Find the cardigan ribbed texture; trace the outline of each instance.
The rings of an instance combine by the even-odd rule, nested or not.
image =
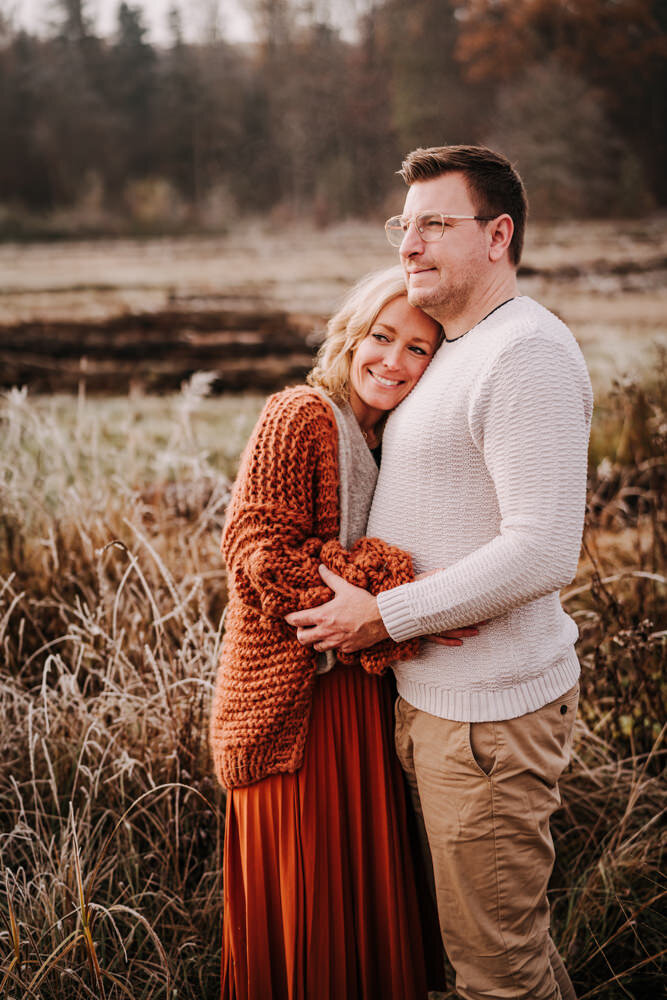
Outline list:
[[[561,608],[558,592],[576,573],[584,517],[588,437],[592,410],[592,390],[583,357],[569,329],[556,317],[529,297],[511,300],[455,342],[443,343],[416,388],[390,417],[383,436],[383,458],[367,531],[411,552],[417,574],[436,569],[441,571],[383,594],[377,599],[389,635],[398,640],[491,619],[476,637],[453,649],[425,642],[412,662],[395,667],[399,694],[412,705],[437,716],[461,722],[509,719],[538,709],[574,686],[580,671],[574,648],[578,628]]]
[[[270,396],[243,455],[223,528],[222,550],[228,570],[229,600],[210,725],[210,744],[217,777],[226,788],[247,784],[274,773],[294,772],[302,764],[318,658],[313,648],[297,643],[295,631],[283,620],[287,613],[321,604],[333,596],[319,576],[318,567],[321,562],[352,583],[375,594],[413,579],[410,556],[376,539],[362,538],[348,552],[339,541],[338,431],[332,407],[314,389],[299,387]],[[397,645],[388,639],[357,656],[339,657],[344,663],[359,662],[369,672],[381,673],[397,657],[415,655],[417,639]]]

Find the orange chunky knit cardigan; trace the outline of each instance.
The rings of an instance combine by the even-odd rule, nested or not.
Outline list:
[[[378,539],[361,538],[348,552],[339,544],[338,433],[333,410],[317,392],[304,386],[286,390],[269,398],[244,454],[227,513],[221,546],[229,577],[229,603],[210,726],[210,743],[217,776],[226,788],[247,784],[274,773],[297,771],[302,762],[317,666],[317,652],[298,643],[294,629],[283,620],[287,612],[322,604],[333,596],[317,573],[321,562],[353,584],[377,593],[413,579],[410,556]],[[418,640],[397,644],[387,639],[356,656],[340,657],[344,662],[359,661],[367,671],[381,674],[392,661],[409,658],[416,653]]]

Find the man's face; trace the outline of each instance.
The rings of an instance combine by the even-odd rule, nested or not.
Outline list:
[[[401,261],[406,275],[409,304],[421,308],[444,324],[465,312],[489,273],[488,238],[484,224],[473,220],[454,220],[446,226],[441,240],[426,243],[421,237],[414,224],[409,226],[399,250]],[[408,191],[403,211],[404,218],[409,219],[424,211],[434,211],[446,214],[474,216],[478,213],[469,193],[463,174],[454,171],[432,179],[414,183]]]

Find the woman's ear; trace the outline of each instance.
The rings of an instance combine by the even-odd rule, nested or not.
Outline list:
[[[488,232],[490,237],[489,248],[489,259],[493,261],[500,260],[504,254],[508,252],[514,230],[514,226],[512,218],[507,214],[501,214],[490,223]]]

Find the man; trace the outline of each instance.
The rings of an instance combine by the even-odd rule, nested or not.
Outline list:
[[[518,292],[516,276],[524,235],[526,203],[522,182],[505,157],[485,148],[453,146],[413,151],[400,171],[409,187],[403,213],[386,224],[389,241],[399,246],[410,300],[442,324],[447,337],[418,385],[388,421],[383,440],[382,465],[367,531],[412,552],[418,580],[375,597],[323,572],[336,597],[326,605],[287,616],[301,641],[351,652],[388,636],[398,640],[490,620],[478,636],[459,648],[426,642],[415,660],[397,666],[396,743],[399,757],[420,803],[432,858],[443,942],[456,972],[457,992],[468,1000],[575,998],[572,985],[550,937],[546,889],[555,858],[548,820],[559,803],[557,780],[569,760],[577,703],[579,666],[574,650],[577,628],[560,606],[558,590],[575,575],[582,533],[592,392],[584,361],[571,333],[553,314]]]

